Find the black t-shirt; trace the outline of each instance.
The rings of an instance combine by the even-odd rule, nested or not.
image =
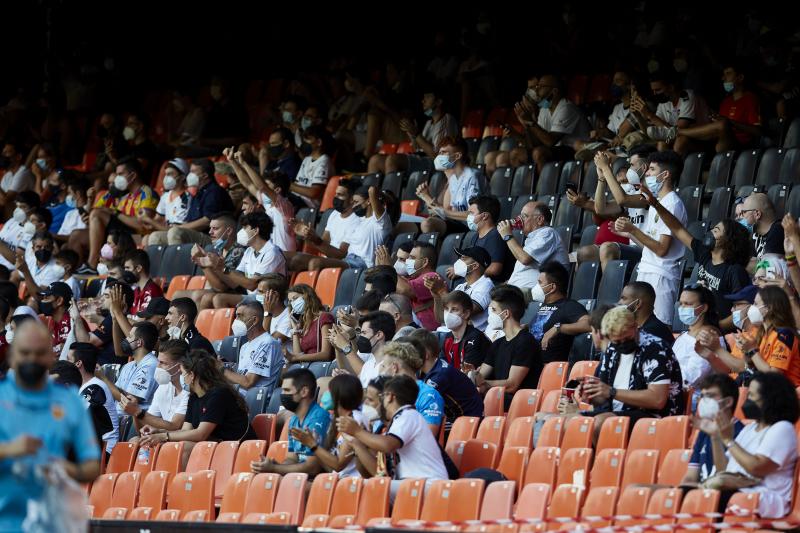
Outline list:
[[[92,384],[81,390],[81,396],[87,403],[88,407],[88,411],[92,420],[98,442],[102,443],[104,435],[113,429],[112,422],[108,411],[105,406],[107,399],[103,388],[96,384]]]
[[[113,322],[110,314],[103,319],[103,322],[91,334],[95,336],[103,343],[99,350],[97,362],[99,365],[112,364],[125,364],[129,361],[127,357],[119,357],[115,354],[114,350],[112,334],[113,328]]]
[[[519,388],[524,389],[533,389],[537,387],[539,379],[543,366],[539,342],[526,329],[522,329],[514,338],[509,341],[504,337],[493,342],[483,362],[494,369],[488,380],[503,380],[508,378],[512,366],[526,367],[530,369]]]
[[[482,247],[488,252],[492,262],[499,262],[503,263],[504,267],[499,276],[492,280],[496,282],[507,280],[513,270],[515,261],[509,261],[509,256],[510,252],[508,247],[499,234],[496,228],[492,228],[484,237],[478,237],[474,246]]]
[[[768,232],[764,235],[759,235],[755,230],[752,235],[755,257],[760,258],[765,254],[775,254],[784,255],[784,232],[780,218],[773,223]]]
[[[457,369],[461,370],[461,365],[465,362],[472,365],[476,368],[480,367],[491,344],[488,338],[479,330],[471,325],[467,325],[464,335],[459,343],[455,343],[453,333],[449,332],[445,337],[443,347],[444,360]]]
[[[200,334],[196,327],[193,326],[188,328],[183,339],[189,344],[189,350],[204,350],[213,355],[217,354],[209,340]]]
[[[237,441],[247,438],[252,438],[248,418],[248,413],[240,407],[236,397],[238,393],[229,387],[216,387],[206,392],[203,397],[199,397],[192,393],[189,399],[185,420],[197,428],[201,422],[208,422],[218,424],[207,440],[213,441]]]
[[[666,345],[671,347],[674,343],[675,338],[672,332],[671,327],[665,324],[658,319],[655,314],[651,314],[647,321],[642,325],[641,330],[661,339]]]
[[[558,323],[563,324],[573,324],[587,314],[586,308],[576,301],[565,298],[549,304],[543,303],[534,319],[530,325],[530,332],[540,344],[545,333]],[[556,361],[567,361],[574,340],[574,336],[559,333],[551,339],[546,350],[542,349],[541,359],[545,364]]]
[[[741,265],[727,261],[720,264],[714,264],[711,255],[711,249],[703,245],[699,239],[692,239],[691,248],[698,266],[698,281],[702,281],[714,294],[716,306],[719,317],[724,318],[731,314],[732,302],[724,298],[725,295],[732,294],[751,284],[749,276],[745,268]]]

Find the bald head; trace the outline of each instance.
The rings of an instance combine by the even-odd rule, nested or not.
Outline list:
[[[47,372],[55,361],[50,333],[46,326],[34,321],[26,321],[15,329],[15,333],[11,348],[11,366],[15,371],[17,382],[27,388],[40,388],[46,379]]]
[[[744,210],[753,209],[761,211],[764,216],[774,216],[774,208],[766,193],[754,192],[745,199],[743,206]]]

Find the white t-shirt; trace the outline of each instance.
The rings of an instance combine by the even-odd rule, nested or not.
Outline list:
[[[340,478],[353,477],[362,477],[357,468],[355,456],[352,459],[338,474]],[[338,457],[338,449],[345,441],[352,441],[353,437],[340,433],[337,437],[334,449],[330,451],[334,455]],[[368,422],[360,410],[354,410],[351,415],[354,420],[361,426],[369,430]]]
[[[112,430],[103,435],[103,440],[107,442],[106,451],[110,454],[118,440],[119,416],[118,417],[117,405],[108,387],[103,381],[96,377],[93,377],[79,388],[79,393],[82,394],[86,388],[92,385],[96,385],[102,389],[105,395],[105,401],[104,406],[108,413],[112,424]]]
[[[81,287],[80,283],[76,280],[74,276],[71,276],[62,282],[66,283],[72,290],[74,299],[77,301],[81,298]]]
[[[576,140],[589,139],[590,126],[583,113],[575,104],[562,97],[554,110],[548,109],[540,109],[538,116],[538,125],[543,129],[549,132],[556,133],[564,133],[563,137],[556,145],[572,146]]]
[[[494,282],[483,274],[474,284],[470,285],[465,282],[458,285],[454,290],[458,290],[466,293],[476,303],[483,309],[482,313],[473,316],[471,319],[473,326],[481,331],[485,331],[488,321],[488,310],[491,300],[491,292],[494,288]]]
[[[566,249],[557,231],[552,226],[543,226],[528,234],[523,245],[523,250],[535,260],[526,266],[517,260],[513,271],[507,283],[520,288],[533,288],[538,282],[539,266],[554,259],[569,268],[569,259]]]
[[[291,344],[291,331],[290,312],[289,307],[286,307],[282,313],[276,317],[273,317],[270,323],[270,336],[276,332],[283,334],[288,339],[286,342]]]
[[[797,457],[797,439],[794,426],[786,421],[780,421],[759,432],[755,423],[745,426],[735,439],[736,443],[751,454],[763,455],[779,466],[777,470],[763,478],[760,484],[753,487],[738,489],[742,492],[759,493],[759,507],[758,511],[762,518],[781,518],[790,512],[793,488],[793,473]],[[728,461],[726,472],[748,474],[727,451]]]
[[[459,134],[458,124],[455,118],[449,114],[444,114],[435,124],[432,118],[427,120],[423,128],[421,135],[430,143],[434,146],[434,149],[439,146],[440,141],[446,137],[457,137]]]
[[[453,175],[448,178],[448,188],[450,195],[450,209],[460,211],[466,211],[469,206],[469,199],[479,195],[481,186],[478,172],[467,165],[460,176]]]
[[[23,224],[19,224],[12,218],[8,219],[0,231],[0,240],[13,247],[17,247],[23,232]]]
[[[314,160],[309,156],[303,159],[294,183],[306,187],[310,187],[316,185],[327,185],[328,179],[334,172],[332,163],[330,159],[327,155],[321,155],[318,159]],[[309,207],[315,208],[319,208],[320,200],[315,200],[298,194],[304,200]]]
[[[182,390],[175,395],[175,386],[171,383],[163,385],[159,385],[155,392],[150,406],[147,411],[149,414],[162,419],[167,422],[171,422],[176,415],[186,415],[189,397],[189,392]]]
[[[277,195],[276,201],[274,204],[266,194],[262,193],[260,199],[266,213],[273,222],[273,228],[271,239],[279,248],[285,252],[293,252],[297,250],[296,241],[293,226],[288,221],[294,217],[294,209],[291,203],[281,195]]]
[[[16,192],[21,192],[27,190],[32,190],[34,186],[34,177],[30,171],[23,165],[21,165],[16,172],[6,171],[0,183],[0,188],[5,192],[13,191]]]
[[[694,122],[696,118],[696,99],[692,90],[684,90],[681,94],[676,105],[671,101],[658,104],[656,111],[656,115],[671,126],[676,126],[679,119],[687,119]]]
[[[30,272],[36,284],[40,287],[46,287],[56,281],[60,281],[64,272],[60,269],[56,270],[58,266],[55,260],[51,258],[50,261],[41,267],[39,267],[36,260],[31,247],[26,250],[25,258]],[[24,275],[20,272],[20,276],[24,279]]]
[[[660,275],[671,280],[678,280],[681,276],[679,264],[684,255],[685,248],[679,239],[673,237],[667,253],[664,257],[660,257],[647,247],[643,245],[641,261],[639,265],[639,273],[651,273]],[[657,242],[661,235],[672,235],[670,230],[659,216],[655,208],[650,207],[642,231]],[[677,193],[673,191],[660,199],[660,203],[681,222],[682,226],[687,226],[687,214],[684,206]]]
[[[347,218],[342,217],[340,212],[334,210],[330,215],[326,224],[325,231],[330,235],[330,245],[338,249],[342,242],[347,242],[349,237],[355,232],[361,221],[361,218],[351,213]]]
[[[185,222],[188,214],[190,196],[187,191],[179,195],[174,191],[166,192],[162,195],[156,208],[156,214],[164,216],[168,224],[181,224]]]
[[[252,340],[245,343],[240,350],[237,371],[240,375],[255,374],[260,376],[253,386],[258,387],[274,387],[278,380],[284,363],[281,343],[267,332],[264,333]],[[246,396],[247,389],[239,388],[240,395]]]
[[[385,211],[380,218],[376,218],[374,214],[369,217],[362,217],[354,232],[344,238],[344,242],[349,242],[348,255],[352,254],[359,257],[363,258],[368,268],[374,266],[375,252],[378,246],[384,244],[386,239],[392,231],[392,224],[388,211]]]
[[[61,226],[59,229],[57,234],[63,236],[69,236],[73,231],[86,229],[86,225],[81,218],[80,214],[77,209],[73,209],[67,212]]]
[[[630,385],[630,377],[635,353],[630,354],[620,354],[620,362],[614,380],[613,387],[620,390],[628,390]],[[614,399],[612,403],[612,409],[615,411],[621,411],[623,407],[623,402]]]
[[[378,367],[378,363],[373,354],[371,353],[366,355],[366,359],[365,359],[361,370],[359,376],[363,388],[366,389],[370,381],[371,381],[379,376]]]
[[[286,264],[284,256],[281,250],[270,241],[266,242],[262,248],[257,252],[252,246],[247,247],[236,270],[244,274],[249,278],[255,278],[267,273],[278,273],[286,276]],[[253,294],[255,291],[248,291],[248,294]]]
[[[618,133],[621,126],[629,114],[629,109],[625,108],[623,103],[618,103],[613,109],[609,117],[607,126],[609,130],[616,134]]]
[[[688,331],[681,334],[675,341],[672,348],[681,369],[684,387],[693,387],[705,376],[713,371],[711,366],[708,361],[695,352],[695,348],[696,338],[690,335]]]
[[[448,474],[443,461],[440,448],[423,416],[411,406],[404,406],[397,412],[393,418],[387,434],[398,438],[401,442],[401,446],[397,451],[398,459],[396,467],[396,479],[416,478],[437,479],[448,479]]]

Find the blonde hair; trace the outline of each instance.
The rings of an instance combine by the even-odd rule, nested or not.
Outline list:
[[[417,349],[411,343],[401,342],[389,342],[384,346],[383,353],[383,357],[390,357],[397,360],[405,366],[415,372],[419,370],[423,364],[423,360]]]
[[[625,333],[635,326],[635,315],[624,306],[618,306],[609,310],[602,319],[602,334],[607,337],[610,336],[618,336]]]

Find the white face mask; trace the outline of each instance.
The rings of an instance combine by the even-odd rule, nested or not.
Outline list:
[[[630,166],[626,172],[626,178],[629,184],[634,185],[640,185],[641,179],[639,173]]]
[[[107,265],[104,263],[98,263],[97,265],[97,269],[98,275],[103,276],[107,276],[109,272]]]
[[[759,325],[763,324],[764,318],[760,308],[754,304],[749,307],[747,312],[747,316],[752,325]]]
[[[701,397],[698,403],[697,409],[697,413],[701,418],[714,419],[717,415],[720,410],[718,401],[714,399],[706,397]]]
[[[463,319],[458,315],[448,311],[444,311],[444,323],[447,328],[452,331],[460,327],[463,323]]]
[[[186,179],[186,183],[188,187],[195,187],[199,186],[199,180],[200,182],[199,176],[192,172],[191,172],[187,175]]]
[[[415,267],[416,261],[415,259],[409,258],[405,260],[405,264],[406,270],[407,275],[412,276],[417,270]]]
[[[406,266],[405,261],[399,259],[394,263],[394,268],[397,274],[402,276],[407,274]]]
[[[167,330],[167,335],[173,340],[177,340],[181,339],[181,327],[179,326],[170,326]]]
[[[368,422],[372,423],[374,421],[379,420],[380,416],[377,410],[373,407],[369,405],[364,404],[361,409],[362,413]]]
[[[53,275],[57,277],[59,280],[63,278],[65,274],[65,269],[61,266],[57,264],[56,265],[52,267],[53,273]]]
[[[36,227],[35,226],[32,222],[29,221],[24,224],[23,229],[23,233],[27,235],[28,236],[32,236],[34,235],[36,231]]]
[[[461,258],[454,263],[453,268],[454,274],[459,277],[466,277],[468,270],[468,266]]]
[[[131,126],[126,126],[123,130],[123,136],[126,141],[129,141],[134,139],[136,135],[134,130]]]
[[[170,383],[172,379],[172,375],[170,371],[175,368],[176,364],[168,370],[164,369],[160,367],[157,367],[154,374],[154,378],[159,385],[165,385]]]
[[[247,246],[252,238],[244,227],[237,232],[237,243],[242,246]]]
[[[532,301],[537,302],[544,302],[547,295],[544,291],[541,285],[537,283],[538,284],[531,289],[531,295]],[[547,284],[548,287],[553,284]]]
[[[175,178],[173,176],[167,175],[166,175],[163,180],[163,184],[164,190],[169,191],[173,190],[176,186],[177,183]]]
[[[625,184],[620,184],[620,185],[622,189],[625,193],[627,195],[632,195],[636,194],[636,190],[634,186],[628,183],[623,183]]]
[[[490,329],[499,330],[503,329],[503,319],[499,315],[495,313],[491,310],[489,310],[488,315],[488,326]]]
[[[303,297],[298,297],[291,301],[291,306],[293,313],[298,314],[302,314],[305,310],[305,301]]]
[[[6,332],[5,336],[6,338],[6,342],[10,344],[12,343],[14,338],[15,330],[13,330],[9,329],[10,325],[6,325]]]
[[[232,332],[234,336],[239,337],[247,335],[249,329],[246,323],[240,319],[236,319],[232,324]]]
[[[13,213],[13,220],[19,224],[23,224],[26,221],[27,217],[25,211],[18,207],[16,207]]]
[[[121,175],[116,175],[113,183],[115,188],[121,191],[125,191],[128,190],[129,184],[128,179]]]

